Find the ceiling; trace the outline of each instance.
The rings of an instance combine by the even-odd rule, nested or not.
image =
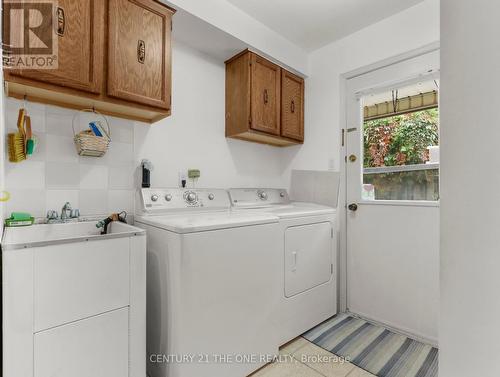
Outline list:
[[[227,0],[227,1],[307,51],[311,51],[341,38],[419,3],[424,0],[300,0]]]

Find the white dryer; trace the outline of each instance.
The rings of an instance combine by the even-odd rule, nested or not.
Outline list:
[[[336,213],[333,208],[312,203],[290,202],[287,191],[283,189],[233,189],[229,190],[234,213],[264,213],[276,216],[280,219],[280,239],[279,252],[281,261],[279,270],[281,287],[280,302],[280,325],[278,331],[280,345],[300,335],[333,315],[337,313],[337,282],[336,275],[337,247],[335,227]]]
[[[230,211],[229,195],[225,190],[151,189],[141,189],[142,209],[136,216],[135,224],[147,230],[147,330],[148,374],[152,377],[191,377],[195,376],[220,377],[243,377],[265,364],[278,350],[279,343],[277,325],[278,299],[281,287],[277,272],[281,265],[280,256],[277,251],[279,247],[279,225],[277,216],[265,213],[237,213]]]

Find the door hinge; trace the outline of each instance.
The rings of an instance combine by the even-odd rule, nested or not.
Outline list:
[[[347,162],[347,154],[345,157],[345,162]]]
[[[331,264],[331,273],[333,276],[333,264]]]
[[[249,125],[253,124],[252,123],[252,117],[250,116],[249,115],[248,120]]]
[[[345,129],[342,129],[341,132],[341,146],[344,147],[345,143]]]
[[[334,238],[334,231],[332,227],[331,230],[331,238]]]

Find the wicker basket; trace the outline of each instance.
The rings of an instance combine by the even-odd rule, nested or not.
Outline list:
[[[80,112],[90,112],[97,115],[104,120],[107,128],[107,133],[101,137],[96,136],[89,130],[84,130],[76,134],[74,122],[79,113],[76,113],[73,117],[72,124],[74,136],[74,141],[77,152],[80,156],[102,157],[107,151],[111,141],[109,124],[106,118],[94,109],[84,109]]]

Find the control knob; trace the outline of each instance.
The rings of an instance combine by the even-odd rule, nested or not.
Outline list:
[[[215,194],[211,193],[208,195],[208,199],[211,200],[213,200],[215,196],[213,195]]]
[[[196,202],[197,198],[197,196],[195,192],[189,191],[190,192],[186,192],[185,197],[186,202],[191,203],[192,203]]]
[[[268,194],[264,191],[258,191],[258,197],[262,200],[267,200],[268,196]]]
[[[154,202],[156,202],[158,199],[158,195],[155,194],[151,196],[151,200]]]
[[[166,194],[165,196],[165,200],[167,201],[171,201],[172,199],[172,195],[170,194]]]

